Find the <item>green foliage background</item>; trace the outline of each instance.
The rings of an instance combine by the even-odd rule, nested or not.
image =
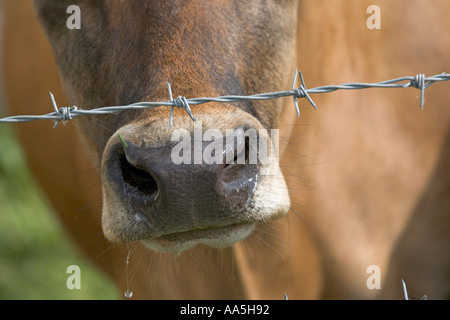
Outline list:
[[[109,280],[83,257],[61,228],[55,214],[45,201],[45,197],[40,191],[26,166],[19,144],[16,139],[13,130],[13,125],[5,124],[0,124],[0,299],[119,299],[118,291]],[[71,275],[66,273],[67,267],[74,264],[81,268],[81,290],[69,290],[66,285],[67,278]]]

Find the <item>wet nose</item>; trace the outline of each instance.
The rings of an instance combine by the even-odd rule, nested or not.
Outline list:
[[[187,228],[195,228],[210,227],[215,224],[219,224],[222,216],[228,221],[234,216],[238,222],[239,213],[247,208],[257,185],[258,173],[258,164],[251,161],[253,148],[248,138],[234,139],[232,144],[228,143],[225,137],[212,141],[199,141],[194,139],[177,143],[168,143],[162,146],[154,147],[142,147],[134,144],[122,137],[121,147],[117,149],[117,165],[113,166],[111,176],[116,177],[117,182],[123,185],[124,196],[129,199],[147,221],[165,221],[164,225],[170,225],[172,220],[176,225],[182,220]]]

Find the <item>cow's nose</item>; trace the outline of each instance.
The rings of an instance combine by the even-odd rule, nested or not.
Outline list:
[[[171,142],[161,146],[152,147],[135,145],[121,136],[122,142],[118,144],[115,153],[112,157],[117,159],[109,169],[109,175],[119,188],[125,201],[146,221],[153,225],[152,229],[165,233],[171,232],[171,226],[181,226],[185,229],[198,228],[207,228],[220,225],[223,220],[228,224],[231,218],[238,220],[239,213],[246,209],[249,204],[257,185],[258,175],[258,165],[254,155],[255,151],[248,138],[234,139],[232,144],[228,143],[225,137],[212,142],[191,140],[191,143],[175,143]]]
[[[127,242],[141,240],[153,250],[165,252],[180,252],[198,244],[203,244],[214,247],[224,247],[246,238],[258,224],[280,218],[287,213],[290,203],[286,185],[278,163],[277,134],[271,131],[270,135],[260,122],[247,113],[236,108],[212,108],[197,112],[195,123],[189,116],[176,116],[172,127],[168,126],[167,118],[142,118],[119,128],[108,140],[101,157],[101,175],[103,199],[102,226],[105,235],[110,241]]]

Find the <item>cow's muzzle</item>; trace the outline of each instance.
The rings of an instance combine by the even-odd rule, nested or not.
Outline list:
[[[103,227],[105,234],[110,240],[122,242],[142,240],[149,246],[158,251],[177,253],[198,244],[205,244],[215,247],[227,246],[248,236],[258,223],[265,222],[279,217],[287,212],[289,205],[286,185],[277,164],[273,167],[278,157],[271,140],[257,120],[249,116],[237,123],[229,120],[219,122],[211,116],[198,115],[195,123],[186,117],[176,117],[173,122],[179,125],[169,128],[166,121],[158,120],[148,123],[129,124],[119,129],[110,139],[105,149],[102,160],[103,206]]]

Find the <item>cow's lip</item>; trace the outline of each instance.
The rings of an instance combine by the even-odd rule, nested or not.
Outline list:
[[[252,223],[246,223],[242,224],[236,224],[219,227],[214,227],[203,229],[193,229],[191,230],[166,234],[156,237],[142,240],[143,243],[150,248],[160,252],[165,252],[174,254],[178,254],[183,251],[191,248],[198,244],[204,244],[209,246],[218,248],[230,246],[234,243],[245,239],[254,229],[256,225]]]

